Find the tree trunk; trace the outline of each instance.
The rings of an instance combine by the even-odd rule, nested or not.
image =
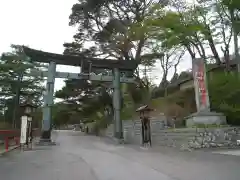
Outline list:
[[[235,57],[236,61],[238,62],[240,61],[239,57],[238,44],[238,35],[237,31],[235,27],[235,18],[234,11],[232,8],[230,11],[230,16],[232,24],[233,32],[234,49],[235,53]],[[237,62],[237,66],[238,72],[240,72],[240,64],[238,63]]]
[[[211,34],[209,26],[207,26],[207,35],[206,33],[207,39],[208,41],[212,52],[216,61],[216,64],[220,65],[221,63],[221,61],[218,53],[215,46],[214,41],[212,37],[212,34]]]

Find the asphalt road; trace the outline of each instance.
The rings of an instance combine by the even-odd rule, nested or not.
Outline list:
[[[216,154],[209,152],[180,152],[167,148],[144,150],[136,146],[124,145],[116,145],[106,139],[102,139],[97,137],[85,136],[78,132],[63,131],[55,133],[54,138],[59,144],[51,147],[36,147],[30,151],[15,151],[0,158],[0,179],[3,180],[83,180],[165,180],[240,180],[240,156],[236,156]]]

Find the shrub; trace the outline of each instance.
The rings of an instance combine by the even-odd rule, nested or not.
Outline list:
[[[240,80],[238,76],[238,74],[233,74],[229,73],[227,74],[223,72],[215,72],[208,84],[209,84],[209,93],[211,105],[211,109],[218,112],[222,112],[226,115],[227,119],[227,122],[232,125],[240,125]]]

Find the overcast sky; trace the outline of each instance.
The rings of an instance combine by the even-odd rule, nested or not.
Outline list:
[[[55,53],[62,53],[64,49],[62,44],[65,42],[71,42],[72,38],[76,29],[72,27],[68,26],[69,18],[68,18],[71,12],[72,5],[78,1],[76,0],[43,0],[39,1],[35,0],[0,0],[0,25],[1,23],[0,32],[0,53],[5,52],[10,50],[10,45],[15,44],[26,45],[32,48]],[[58,65],[57,70],[64,72],[79,72],[79,68],[75,67],[71,67],[61,66]],[[179,69],[184,70],[190,68],[191,64],[188,57],[180,66]],[[57,79],[56,81],[55,90],[61,89],[64,84],[63,80]],[[154,76],[160,76],[160,68],[155,68],[154,73],[153,71]],[[155,77],[155,83],[159,83],[159,78],[158,81]]]

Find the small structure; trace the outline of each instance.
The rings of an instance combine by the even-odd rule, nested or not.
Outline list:
[[[27,145],[28,148],[29,143],[32,143],[33,136],[32,131],[32,113],[36,111],[37,106],[33,105],[28,99],[26,102],[19,106],[23,109],[23,113],[21,117],[21,129],[20,142],[21,146]]]
[[[151,147],[151,134],[150,117],[150,112],[154,110],[147,105],[145,105],[140,107],[135,111],[140,113],[140,116],[142,128],[141,127],[142,133],[142,145],[145,146],[143,145],[149,144]]]

